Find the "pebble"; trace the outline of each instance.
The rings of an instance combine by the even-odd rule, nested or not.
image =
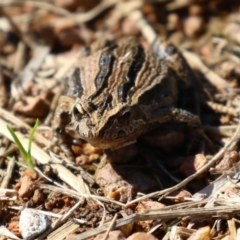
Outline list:
[[[48,220],[47,216],[34,209],[26,208],[22,210],[20,217],[19,225],[19,229],[22,235],[23,239],[28,240],[32,239],[37,236],[44,232],[48,227],[50,225],[50,221]]]

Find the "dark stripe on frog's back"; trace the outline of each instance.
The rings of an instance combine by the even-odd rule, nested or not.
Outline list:
[[[112,94],[112,107],[116,107],[119,103],[127,102],[127,97],[129,92],[131,88],[135,86],[135,81],[140,70],[145,60],[144,50],[142,46],[138,42],[134,37],[130,41],[122,42],[113,52],[114,57],[115,55],[116,60],[113,66],[114,69],[110,77],[109,76],[108,94]]]
[[[99,50],[103,52],[99,55],[98,62],[99,72],[94,80],[95,89],[96,89],[95,93],[90,96],[89,95],[88,101],[95,105],[96,106],[103,105],[102,101],[98,101],[104,99],[103,93],[105,92],[108,87],[109,83],[109,78],[111,75],[113,70],[113,66],[115,61],[115,57],[113,56],[112,51],[116,46],[117,45],[113,45],[107,49],[105,49]]]
[[[118,92],[118,98],[119,102],[126,102],[130,89],[135,86],[135,83],[138,73],[141,69],[144,63],[145,59],[145,54],[144,50],[142,46],[138,44],[138,45],[133,46],[131,50],[133,53],[133,60],[130,66],[129,66],[127,74],[124,77],[123,82],[120,86],[119,85],[117,90]]]
[[[109,110],[117,105],[121,102],[126,101],[129,90],[135,85],[135,79],[145,60],[144,50],[142,46],[138,42],[135,38],[130,38],[132,40],[123,42],[114,48],[110,48],[107,53],[111,55],[111,59],[112,59],[107,76],[104,80],[104,83],[101,88],[101,91],[98,91],[98,94],[94,94],[91,99],[95,105],[100,106],[105,106]],[[119,88],[123,88],[123,93],[119,93]],[[132,58],[127,58],[128,54],[132,54]],[[106,104],[102,103],[106,100],[108,103]],[[129,62],[125,61],[123,60],[128,60]],[[99,61],[100,64],[100,58]],[[111,99],[111,101],[108,100]]]
[[[88,98],[88,100],[92,102],[94,99],[95,98],[99,96],[103,91],[105,89],[108,87],[108,80],[110,75],[112,74],[113,66],[115,59],[111,54],[107,52],[103,52],[100,56],[98,64],[100,69],[98,74],[94,82],[96,90],[96,91],[93,95]]]
[[[149,108],[149,111],[154,111],[157,109],[165,107],[169,107],[175,104],[177,96],[177,90],[178,92],[177,86],[176,77],[173,71],[168,66],[166,62],[156,58],[153,61],[149,59],[144,63],[146,63],[145,67],[139,75],[141,75],[137,84],[140,89],[132,89],[136,91],[131,91],[131,101],[132,99],[131,105],[137,105],[139,104],[146,107],[146,109]],[[147,56],[151,58],[151,55]]]

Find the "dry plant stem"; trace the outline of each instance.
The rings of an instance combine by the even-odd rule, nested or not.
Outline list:
[[[131,12],[130,17],[131,18],[133,19],[138,27],[149,44],[153,44],[156,40],[158,36],[154,30],[146,20],[143,15],[141,11],[139,10],[135,10]]]
[[[204,126],[204,130],[211,133],[212,134],[216,134],[220,135],[219,134],[226,137],[232,137],[233,134],[236,130],[238,126],[237,125],[233,125],[231,126],[220,126],[216,127],[208,126]]]
[[[96,7],[85,13],[83,13],[76,15],[76,21],[79,23],[83,23],[91,20],[96,17],[105,10],[110,7],[116,4],[118,2],[115,0],[105,0],[99,3]]]
[[[61,240],[66,239],[67,236],[72,233],[76,232],[77,229],[79,229],[79,225],[75,223],[70,220],[68,221],[60,227],[47,236],[47,240],[57,240],[55,239]],[[75,218],[74,221],[77,221]],[[38,238],[37,240],[39,240]]]
[[[168,231],[162,239],[163,240],[169,240],[170,238],[170,232]]]
[[[50,48],[46,46],[45,47],[41,46],[35,46],[34,50],[34,56],[27,65],[20,76],[16,78],[11,86],[12,97],[17,98],[21,95],[23,87],[28,83],[33,80],[34,76],[36,72],[40,67],[46,56],[49,53],[50,49]]]
[[[155,192],[144,196],[134,200],[128,203],[128,204],[132,204],[146,199],[148,198],[160,196],[165,196],[176,190],[177,190],[183,187],[188,183],[204,172],[208,170],[219,158],[223,156],[223,155],[227,150],[231,150],[239,139],[240,125],[239,125],[234,135],[227,145],[225,145],[209,162],[195,173],[188,177],[178,184],[173,187],[160,191]]]
[[[13,71],[16,75],[17,73],[18,75],[21,70],[23,66],[24,55],[26,51],[26,44],[22,41],[18,43],[17,48],[16,61],[16,65],[15,63]]]
[[[189,0],[183,0],[179,1],[174,1],[168,4],[167,4],[166,8],[168,11],[172,11],[176,10],[180,8],[188,7],[189,3]]]
[[[195,54],[188,51],[182,51],[183,54],[190,66],[194,69],[196,69],[200,71],[208,80],[211,84],[221,91],[225,90],[226,89],[230,89],[230,86],[227,81],[222,78],[218,75],[212,71],[205,65],[203,63],[199,57]]]
[[[79,201],[65,214],[61,217],[55,222],[52,230],[56,229],[58,227],[63,224],[63,222],[69,218],[73,212],[74,211],[81,205],[85,202],[82,200],[81,200]]]
[[[10,145],[8,149],[3,152],[5,153],[1,154],[0,155],[1,156],[6,157],[10,155],[15,152],[17,151],[15,150],[18,150],[17,146],[12,144],[13,145]]]
[[[44,174],[43,173],[39,168],[35,167],[34,166],[34,170],[41,176],[49,182],[61,188],[64,188],[62,185],[55,181],[51,179]]]
[[[121,21],[121,18],[126,17],[128,17],[129,13],[133,11],[135,9],[140,9],[146,1],[140,0],[133,0],[131,1],[117,1],[119,2],[115,5],[115,9],[112,12],[111,18],[107,19],[105,22],[106,27],[109,28],[110,28],[116,24],[117,24],[117,22]]]
[[[41,184],[39,187],[42,189],[47,189],[56,192],[61,192],[61,193],[69,196],[75,198],[85,197],[87,199],[96,199],[103,202],[116,204],[117,205],[121,207],[126,207],[126,205],[120,202],[104,197],[95,195],[87,194],[83,195],[73,190],[67,189],[58,188],[54,186],[45,184]]]
[[[75,15],[64,9],[52,4],[45,2],[38,1],[32,0],[34,1],[24,0],[1,0],[0,5],[0,6],[5,7],[7,7],[17,5],[23,5],[27,4],[31,6],[40,8],[45,9],[49,11],[51,11],[58,14],[71,18],[74,20],[75,20]]]
[[[54,163],[54,160],[50,158],[50,156],[34,143],[32,145],[32,155],[36,160],[42,164],[49,164],[51,167],[56,173],[58,177],[68,184],[73,188],[78,191],[81,191],[79,181],[79,179],[65,167],[62,164]],[[1,119],[0,117],[0,133],[4,135],[6,137],[13,141],[12,137],[10,133],[7,129],[7,124],[10,124]],[[17,136],[25,149],[27,149],[28,145],[29,139],[23,135],[19,133],[16,133]]]
[[[237,117],[238,115],[238,111],[234,108],[226,106],[222,104],[218,104],[210,101],[206,101],[205,104],[215,111],[215,112],[225,114],[229,114]]]
[[[236,236],[237,238],[237,234],[235,222],[232,218],[231,220],[229,220],[227,221],[228,225],[228,228],[230,233],[229,240],[233,240],[237,239]]]
[[[49,216],[53,218],[60,218],[64,215],[53,213],[54,212],[45,211],[37,209],[36,209],[37,211],[44,214],[44,215]],[[24,208],[21,206],[10,206],[7,208],[14,210],[20,211]],[[86,222],[85,220],[81,220],[74,218],[72,219],[80,221],[81,224],[87,223]]]
[[[25,130],[31,131],[31,129],[29,125],[24,122],[20,119],[15,116],[10,112],[9,112],[2,108],[0,108],[0,119],[5,119],[9,122],[18,126],[22,126],[23,127],[27,129]],[[36,132],[35,131],[34,138],[37,142],[39,142],[47,147],[50,143],[51,142],[40,134]]]
[[[213,72],[206,66],[203,63],[199,57],[195,54],[191,53],[187,51],[182,51],[183,54],[187,61],[190,65],[192,67],[199,70],[209,81],[209,82],[221,91],[224,89],[230,88],[229,84],[222,78]],[[152,27],[146,20],[140,10],[135,10],[131,12],[130,16],[136,23],[136,24],[146,39],[148,43],[152,45],[157,40],[159,36],[156,33]],[[160,44],[162,43],[158,42],[156,43]]]
[[[109,226],[109,227],[106,232],[103,238],[103,240],[107,240],[108,238],[108,236],[113,227],[115,223],[117,218],[117,214],[115,214]]]
[[[208,208],[198,208],[192,209],[176,210],[172,211],[172,210],[167,211],[163,210],[157,210],[153,213],[149,213],[135,214],[116,221],[114,228],[118,228],[125,225],[139,221],[153,220],[160,219],[164,219],[181,218],[187,216],[191,218],[196,217],[209,217],[228,218],[226,217],[231,216],[234,214],[239,214],[240,212],[240,205],[236,205],[234,206],[224,206],[220,206]],[[97,234],[104,232],[109,227],[110,223],[107,223],[102,226],[89,231],[72,238],[70,239],[73,240],[83,240],[91,237]]]
[[[0,14],[7,18],[12,27],[20,39],[22,39],[23,42],[31,49],[35,48],[33,43],[27,36],[23,34],[15,23],[12,19],[5,11],[2,7],[0,7]],[[0,5],[1,6],[1,3]]]
[[[0,2],[0,6],[4,7],[9,6],[23,4],[28,4],[28,5],[48,10],[53,12],[70,18],[78,24],[80,24],[91,20],[98,16],[101,13],[108,8],[116,4],[116,0],[107,0],[103,1],[98,5],[94,8],[89,11],[89,12],[78,14],[73,14],[70,12],[64,9],[52,4],[45,2],[38,1],[32,0],[33,1],[25,0],[3,0]]]
[[[17,49],[16,60],[16,64],[14,65],[14,69],[13,69],[15,74],[19,74],[19,73],[22,69],[24,65],[24,59],[26,51],[27,46],[24,41],[20,41],[18,44]],[[33,15],[33,13],[29,15],[27,15],[27,22],[25,26],[24,30],[22,34],[23,34],[24,37],[26,33],[29,32],[30,23],[32,19]]]
[[[12,157],[10,161],[8,161],[8,164],[6,174],[3,179],[1,184],[1,188],[7,188],[12,177],[13,167],[14,169],[15,163],[15,159],[13,158]]]

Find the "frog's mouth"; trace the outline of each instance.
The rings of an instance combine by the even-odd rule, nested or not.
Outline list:
[[[87,140],[93,145],[104,149],[115,149],[134,143],[139,136],[143,133],[146,128],[142,125],[145,125],[145,121],[141,120],[134,120],[130,122],[132,123],[125,125],[127,124],[120,123],[118,119],[115,119],[103,129],[99,131],[92,131],[92,138]]]

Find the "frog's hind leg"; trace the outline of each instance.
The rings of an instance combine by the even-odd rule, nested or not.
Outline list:
[[[168,41],[162,42],[158,39],[153,43],[153,49],[156,55],[165,60],[170,68],[173,70],[177,79],[177,85],[179,94],[178,98],[177,107],[181,108],[186,109],[199,116],[200,114],[200,105],[198,85],[199,81],[196,75],[189,65],[184,57],[174,44]]]
[[[202,124],[198,116],[193,114],[186,110],[181,109],[172,107],[168,108],[163,108],[158,110],[154,112],[150,119],[149,117],[148,123],[154,123],[159,122],[157,123],[176,122],[186,124],[187,126],[191,130],[192,135],[197,136],[198,136],[204,140],[204,141],[210,145],[212,145],[212,143],[206,135],[203,128]]]

